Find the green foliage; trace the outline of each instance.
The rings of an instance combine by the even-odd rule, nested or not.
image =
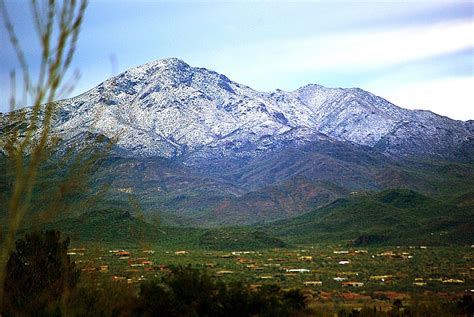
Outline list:
[[[171,273],[161,279],[145,283],[141,285],[139,300],[137,306],[134,310],[136,315],[143,316],[251,316],[290,316],[305,308],[305,297],[297,290],[284,291],[275,285],[267,285],[258,290],[254,291],[240,283],[232,283],[228,284],[214,281],[206,272],[186,267],[180,266],[172,269]]]
[[[412,190],[404,189],[397,189],[395,190],[387,190],[382,192],[375,196],[376,199],[381,202],[401,209],[407,208],[411,208],[424,205],[430,202],[429,198],[418,193]]]
[[[11,254],[7,262],[6,271],[4,300],[5,310],[14,314],[40,315],[55,307],[63,295],[75,287],[79,277],[79,272],[67,254],[67,250],[69,243],[69,238],[62,240],[59,231],[48,231],[44,232],[32,232],[16,242],[16,248]]]

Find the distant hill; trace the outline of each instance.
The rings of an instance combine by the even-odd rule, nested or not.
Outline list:
[[[140,216],[135,216],[124,210],[118,209],[108,209],[89,212],[73,217],[47,223],[24,230],[19,233],[20,236],[26,231],[37,229],[57,229],[70,237],[75,244],[84,243],[98,243],[122,245],[127,244],[147,244],[158,245],[175,248],[200,248],[214,250],[249,250],[287,247],[286,243],[279,239],[271,236],[266,232],[247,227],[233,228],[203,229],[184,227],[180,228],[155,225],[146,221]]]
[[[387,190],[377,194],[365,195],[353,195],[348,198],[341,198],[328,205],[298,217],[269,224],[263,228],[270,231],[273,235],[294,243],[314,243],[332,241],[352,241],[357,244],[385,243],[393,245],[398,244],[420,243],[429,244],[456,244],[469,245],[474,243],[474,208],[437,200],[420,194],[411,190],[398,189],[394,190]]]
[[[352,244],[358,246],[385,244],[386,245],[417,245],[421,244],[432,245],[474,245],[474,209],[468,194],[450,202],[438,200],[408,189],[394,189],[375,193],[354,193],[346,198],[340,198],[329,204],[297,217],[273,222],[264,225],[212,228],[173,227],[151,223],[142,215],[134,215],[123,209],[107,209],[90,211],[82,214],[32,227],[26,230],[41,229],[59,229],[76,243],[137,244],[154,244],[174,248],[196,248],[214,250],[254,250],[274,248],[284,248],[290,245],[302,245],[324,243]]]

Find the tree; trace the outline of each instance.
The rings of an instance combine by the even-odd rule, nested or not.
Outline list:
[[[213,280],[207,272],[189,267],[178,266],[171,269],[171,273],[158,280],[153,280],[143,283],[140,288],[140,295],[134,309],[135,315],[144,316],[223,316],[227,317],[240,316],[293,316],[305,309],[305,299],[302,293],[297,290],[284,291],[278,285],[265,285],[258,290],[252,290],[247,286],[241,283],[228,283]]]
[[[34,232],[26,235],[23,239],[17,240],[15,249],[11,254],[7,262],[4,286],[4,306],[7,311],[15,315],[40,315],[54,309],[60,309],[59,300],[76,286],[79,276],[79,270],[75,268],[75,263],[71,261],[67,251],[70,238],[62,239],[59,231],[51,230],[44,232]]]

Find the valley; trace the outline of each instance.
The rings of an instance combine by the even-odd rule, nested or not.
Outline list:
[[[472,265],[474,250],[471,246],[439,247],[415,246],[373,247],[355,248],[347,245],[327,244],[302,245],[276,249],[232,249],[220,251],[191,247],[186,243],[177,243],[172,246],[148,243],[138,244],[126,244],[118,242],[105,244],[74,244],[69,252],[90,283],[101,283],[105,281],[132,286],[168,274],[171,267],[179,265],[190,266],[202,270],[206,270],[213,278],[227,282],[238,281],[243,282],[253,288],[259,288],[265,285],[277,284],[286,289],[296,288],[301,289],[305,295],[308,307],[313,308],[317,312],[332,311],[345,308],[350,310],[376,306],[388,310],[397,299],[407,304],[415,299],[427,302],[457,300],[463,296],[471,294],[474,286],[474,269]]]

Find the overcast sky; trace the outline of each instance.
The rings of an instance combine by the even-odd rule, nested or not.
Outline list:
[[[223,73],[231,79],[261,91],[281,89],[290,91],[309,83],[316,83],[331,87],[359,87],[372,92],[402,107],[413,109],[426,109],[456,119],[465,120],[474,119],[474,1],[305,1],[250,1],[232,2],[174,1],[170,2],[148,1],[91,1],[89,5],[78,45],[74,66],[81,71],[81,78],[72,95],[76,95],[93,87],[106,79],[131,67],[166,57],[178,57],[193,66],[205,67]],[[7,1],[7,7],[19,34],[27,57],[34,70],[39,52],[35,33],[32,29],[30,9],[27,1]],[[6,112],[9,92],[8,73],[16,63],[2,24],[0,35],[0,112]]]

